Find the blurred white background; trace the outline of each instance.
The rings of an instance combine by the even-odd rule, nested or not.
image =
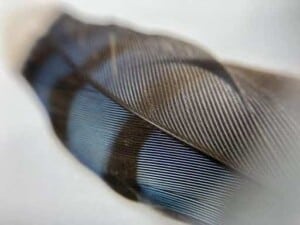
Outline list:
[[[64,0],[60,1],[56,0],[11,0],[9,1],[2,1],[2,9],[1,16],[2,18],[19,8],[25,8],[33,2],[41,4],[60,2],[68,8],[80,13],[87,18],[104,18],[106,21],[111,19],[124,23],[128,22],[143,29],[168,32],[187,38],[196,42],[208,49],[220,58],[266,68],[271,70],[288,71],[298,74],[300,67],[300,47],[299,43],[300,39],[300,0],[229,0],[225,1],[217,0],[110,0]]]
[[[26,10],[32,6],[38,4],[44,9],[50,3],[55,4],[59,1],[31,0],[13,0],[0,2],[0,131],[0,224],[10,225],[31,224],[174,224],[169,219],[162,219],[161,215],[146,207],[125,200],[117,195],[94,175],[84,168],[67,153],[52,133],[46,115],[34,94],[18,72],[10,69],[6,62],[9,57],[11,61],[16,61],[17,55],[10,53],[18,51],[14,48],[22,48],[27,43],[15,45],[16,40],[24,38],[18,30],[27,28],[23,24],[34,17],[35,11],[19,20],[19,26],[12,26],[11,20],[17,16],[19,11]],[[158,31],[191,40],[208,49],[221,60],[237,62],[274,71],[278,71],[296,74],[300,74],[300,0],[294,0],[175,0],[97,0],[93,1],[83,0],[65,0],[60,3],[68,9],[79,14],[86,19],[95,18],[127,24],[151,32]]]

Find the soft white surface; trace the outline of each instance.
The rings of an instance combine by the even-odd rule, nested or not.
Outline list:
[[[14,11],[16,6],[28,6],[30,2],[37,2],[41,3],[50,2],[61,2],[69,9],[81,13],[88,18],[92,16],[96,18],[112,19],[126,24],[126,22],[143,29],[154,30],[160,30],[164,32],[171,32],[177,35],[185,37],[192,40],[205,47],[222,59],[240,62],[273,70],[288,71],[292,73],[299,74],[300,68],[300,0],[228,0],[224,1],[220,0],[60,0],[12,0],[3,2],[5,5],[5,11]]]
[[[19,78],[20,74],[10,71],[4,60],[10,54],[4,54],[4,49],[10,51],[7,43],[19,38],[14,32],[7,31],[5,26],[0,26],[0,84],[0,177],[1,181],[0,190],[0,224],[10,225],[65,224],[175,224],[168,219],[164,219],[157,213],[146,207],[127,201],[116,194],[100,180],[71,157],[58,141],[53,134],[46,116],[42,108],[34,94],[25,82]],[[225,1],[209,0],[186,0],[182,1],[172,0],[109,0],[97,1],[63,0],[64,4],[79,12],[85,17],[92,16],[99,18],[109,17],[122,22],[124,20],[133,25],[147,30],[156,29],[174,33],[192,40],[208,48],[221,59],[232,60],[273,70],[287,71],[292,73],[299,74],[300,62],[300,16],[299,12],[300,0],[229,0]],[[21,1],[0,1],[0,24],[9,22],[6,16],[34,1],[27,0]],[[41,0],[33,2],[45,2]]]

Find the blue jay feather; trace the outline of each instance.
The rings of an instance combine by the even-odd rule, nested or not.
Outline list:
[[[68,132],[69,136],[67,145],[74,154],[86,165],[106,179],[115,188],[126,196],[152,202],[152,203],[208,224],[220,224],[225,203],[233,192],[239,188],[242,182],[245,182],[242,177],[209,157],[173,138],[123,108],[106,97],[90,86],[86,86],[77,93],[72,104],[69,120]]]
[[[249,184],[264,183],[264,178],[287,176],[294,173],[299,155],[299,119],[297,113],[284,105],[274,90],[284,83],[263,74],[259,74],[269,83],[264,86],[252,77],[253,71],[220,63],[204,50],[192,44],[166,36],[148,35],[114,25],[103,26],[86,24],[64,15],[55,22],[47,34],[37,43],[24,67],[24,75],[32,85],[48,112],[57,135],[71,152],[85,165],[99,175],[118,192],[129,198],[150,203],[161,209],[190,221],[203,224],[222,224],[226,206],[241,187]],[[294,86],[298,87],[299,82],[295,79]],[[286,167],[285,162],[289,162],[290,166]]]

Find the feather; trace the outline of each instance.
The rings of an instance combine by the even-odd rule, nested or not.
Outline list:
[[[299,121],[297,113],[285,105],[281,99],[272,92],[272,85],[266,88],[260,84],[258,80],[247,78],[252,71],[220,63],[207,52],[196,46],[170,37],[144,34],[121,27],[110,25],[105,26],[85,24],[65,15],[54,23],[47,35],[36,44],[24,68],[24,75],[34,88],[50,115],[56,133],[71,152],[84,164],[104,179],[118,192],[131,199],[149,202],[169,212],[200,223],[209,224],[222,224],[226,207],[240,189],[245,186],[253,186],[259,189],[258,184],[266,185],[265,180],[281,177],[291,176],[298,171],[297,164],[299,157]],[[277,83],[279,90],[287,79]],[[294,85],[296,89],[300,86],[296,79]]]

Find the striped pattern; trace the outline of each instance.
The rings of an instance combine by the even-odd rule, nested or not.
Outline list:
[[[76,93],[72,102],[67,128],[67,145],[74,155],[78,158],[91,169],[98,174],[106,173],[111,150],[114,142],[122,126],[130,116],[125,110],[121,110],[119,106],[115,103],[110,101],[104,96],[90,86],[85,86]]]
[[[102,64],[91,73],[91,80],[99,90],[104,90],[122,104],[136,114],[150,121],[158,127],[201,150],[227,165],[253,177],[277,176],[277,165],[284,161],[289,162],[299,157],[297,147],[300,143],[295,143],[299,134],[299,127],[295,120],[268,96],[264,97],[261,93],[257,94],[258,90],[243,87],[243,91],[248,92],[241,97],[227,82],[208,71],[198,67],[184,64],[165,64],[159,63],[167,58],[174,57],[179,58],[190,57],[195,58],[199,57],[196,51],[192,57],[180,51],[176,51],[172,48],[172,54],[165,47],[165,41],[151,37],[145,40],[140,38],[132,42],[132,46],[128,46],[128,52],[124,52],[106,63]],[[191,45],[189,54],[195,48]],[[291,172],[285,170],[285,174]],[[160,44],[158,48],[153,47]]]
[[[295,96],[300,86],[299,81],[261,74],[255,79],[256,72],[218,63],[210,54],[194,45],[169,37],[143,34],[117,26],[102,26],[85,24],[63,15],[52,27],[46,36],[37,43],[24,69],[25,76],[32,85],[48,111],[57,135],[78,159],[108,182],[115,190],[129,198],[152,203],[158,207],[196,223],[213,224],[223,224],[224,211],[239,189],[246,185],[267,184],[270,179],[293,176],[298,171],[300,122],[297,107],[288,104],[281,91],[288,83],[293,83],[293,92]]]
[[[293,167],[278,171],[278,164],[290,162],[299,157],[299,152],[297,148],[299,144],[298,138],[300,133],[298,121],[270,95],[264,94],[263,90],[240,82],[239,77],[229,72],[206,52],[190,44],[167,37],[146,35],[114,26],[97,26],[82,24],[67,17],[62,17],[47,35],[56,48],[76,70],[83,79],[87,79],[95,87],[137,115],[145,119],[161,129],[202,151],[225,164],[249,176],[263,178],[289,174],[293,172]],[[78,59],[79,55],[85,59],[85,63]]]
[[[205,155],[162,132],[151,125],[140,127],[138,123],[130,123],[130,129],[135,130],[139,133],[144,133],[146,128],[150,134],[143,142],[144,136],[130,135],[117,147],[123,151],[113,152],[113,143],[117,140],[123,126],[132,117],[142,120],[109,99],[90,86],[86,86],[78,92],[74,98],[68,124],[68,146],[72,153],[82,162],[98,174],[105,176],[109,175],[117,177],[132,188],[142,201],[147,201],[183,216],[206,224],[222,224],[224,208],[234,193],[245,181],[242,177]],[[135,175],[138,188],[131,181],[131,174],[119,176],[122,172],[119,168],[111,170],[110,161],[121,159],[128,162],[128,158],[133,161],[128,165],[136,164],[137,170]],[[138,157],[134,159],[134,146],[142,142],[142,147],[138,150]],[[130,148],[125,147],[130,142]]]
[[[141,188],[141,193],[154,200],[155,203],[180,213],[185,212],[194,219],[202,221],[208,224],[222,224],[223,215],[226,204],[232,197],[233,192],[240,187],[242,181],[241,177],[204,155],[200,154],[193,149],[183,145],[178,141],[170,138],[158,130],[155,130],[151,135],[141,150],[139,155],[137,175],[138,183]]]

